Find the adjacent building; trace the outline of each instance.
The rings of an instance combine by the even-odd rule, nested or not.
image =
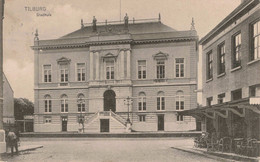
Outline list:
[[[197,70],[198,50],[197,46],[198,38],[193,22],[190,30],[184,31],[178,31],[162,23],[160,19],[138,20],[128,20],[128,16],[126,15],[123,22],[100,22],[94,17],[93,22],[88,24],[81,21],[81,28],[60,38],[51,40],[39,40],[37,31],[35,35],[34,45],[31,47],[34,51],[35,79],[34,85],[35,97],[34,132],[43,132],[78,131],[79,129],[85,132],[125,132],[130,125],[133,131],[183,131],[195,129],[195,120],[193,117],[178,115],[177,112],[190,109],[196,107],[197,103],[197,94],[194,92],[197,88]]]
[[[260,5],[259,0],[245,0],[233,11],[212,30],[198,42],[202,45],[202,80],[203,84],[202,91],[202,103],[204,107],[181,113],[180,114],[192,115],[201,120],[203,124],[202,129],[209,132],[216,131],[219,137],[227,136],[232,137],[239,137],[260,139],[260,106],[259,108],[260,87]]]

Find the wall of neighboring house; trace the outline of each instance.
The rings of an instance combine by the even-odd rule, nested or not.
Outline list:
[[[3,87],[3,95],[4,99],[3,104],[3,117],[4,123],[12,123],[12,125],[15,121],[14,116],[14,93],[4,73],[3,80],[4,80]]]

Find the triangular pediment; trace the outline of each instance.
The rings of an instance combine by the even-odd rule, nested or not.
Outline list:
[[[153,55],[153,58],[156,59],[167,59],[169,55],[169,54],[161,52],[160,50],[159,52]]]

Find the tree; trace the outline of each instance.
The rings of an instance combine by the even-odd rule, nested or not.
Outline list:
[[[34,111],[34,104],[32,102],[25,98],[14,98],[14,115],[16,120],[22,120],[24,119],[24,115],[33,115]]]

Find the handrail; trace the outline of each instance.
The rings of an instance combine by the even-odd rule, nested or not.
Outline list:
[[[95,118],[97,116],[99,116],[99,112],[101,111],[98,111],[86,121],[86,124],[88,124],[92,122]]]
[[[114,111],[110,111],[111,116],[118,120],[118,121],[124,125],[126,125],[126,120],[121,117],[113,112]]]

